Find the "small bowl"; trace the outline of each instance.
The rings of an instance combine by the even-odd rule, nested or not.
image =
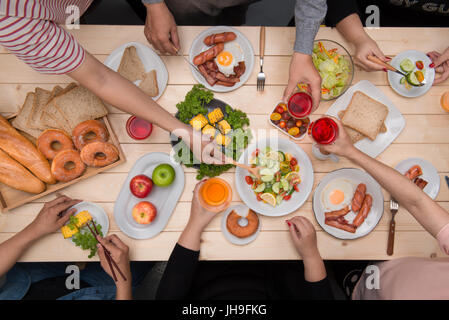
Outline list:
[[[276,113],[276,109],[278,105],[282,103],[283,102],[279,102],[273,110],[269,115],[268,120],[271,125],[282,132],[284,134],[285,134],[292,139],[298,141],[304,139],[308,131],[308,127],[310,123],[311,122],[309,117],[306,117],[302,119],[297,119],[292,116],[288,111],[289,110],[284,108],[284,112],[282,113],[288,113],[292,119],[294,119],[295,122],[299,120],[303,121],[303,123],[305,119],[308,123],[302,125],[306,127],[305,128],[304,132],[300,135],[296,137],[291,135],[286,131],[281,128],[276,122],[271,119],[271,114]]]
[[[328,50],[333,49],[337,49],[336,52],[342,56],[345,56],[349,63],[349,70],[350,68],[348,80],[343,89],[338,96],[330,97],[328,98],[324,98],[322,93],[321,99],[324,101],[330,101],[336,99],[345,93],[352,83],[354,75],[354,63],[350,54],[347,50],[347,49],[338,43],[332,40],[322,39],[318,39],[314,41],[314,45],[320,42],[322,43],[324,47]]]
[[[153,127],[152,123],[150,123],[146,121],[135,116],[131,116],[127,121],[126,126],[126,130],[129,136],[134,139],[137,140],[141,140],[145,139],[151,135]]]

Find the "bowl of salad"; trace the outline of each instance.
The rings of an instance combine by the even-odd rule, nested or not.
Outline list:
[[[248,147],[240,157],[239,162],[248,164],[259,168],[260,178],[251,175],[248,171],[238,167],[236,168],[235,179],[236,188],[240,197],[245,204],[254,211],[260,214],[268,216],[281,216],[286,215],[296,210],[303,205],[309,196],[312,190],[314,176],[312,164],[309,158],[300,146],[288,139],[276,137],[269,137],[271,138],[261,139]]]
[[[322,39],[324,40],[315,40],[312,56],[313,62],[315,67],[318,71],[322,79],[321,94],[322,92],[322,100],[332,100],[337,98],[343,94],[348,89],[352,82],[354,74],[354,64],[350,54],[345,48],[335,41]]]

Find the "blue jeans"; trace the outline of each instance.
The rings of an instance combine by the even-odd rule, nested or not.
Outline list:
[[[8,272],[6,282],[0,289],[0,300],[20,300],[26,295],[31,285],[42,280],[69,275],[65,273],[67,264],[63,263],[18,263]],[[89,284],[91,287],[80,289],[59,298],[58,300],[111,300],[115,299],[116,289],[114,281],[102,268],[99,262],[91,262],[87,264],[86,268],[80,271],[80,280]],[[153,262],[137,263],[131,262],[132,283],[133,289],[141,282],[154,263]]]

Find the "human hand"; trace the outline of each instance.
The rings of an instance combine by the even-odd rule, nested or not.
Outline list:
[[[319,145],[320,149],[324,154],[331,153],[336,155],[348,157],[355,149],[355,148],[352,142],[343,125],[340,120],[334,117],[330,117],[338,124],[338,135],[337,139],[333,143],[326,145]]]
[[[67,211],[66,210],[75,205],[81,202],[81,200],[75,200],[63,195],[58,194],[57,198],[49,202],[45,203],[43,207],[39,213],[29,227],[32,229],[34,234],[38,237],[40,237],[56,231],[62,227],[70,218],[77,210],[73,208]]]
[[[191,211],[188,223],[188,228],[192,229],[197,232],[202,233],[206,227],[213,219],[218,213],[211,212],[207,210],[201,205],[199,200],[200,194],[200,189],[202,185],[208,179],[205,179],[196,184],[195,189],[194,188],[191,207]]]
[[[129,254],[129,247],[124,243],[114,234],[103,238],[97,235],[97,239],[99,242],[97,245],[100,262],[102,267],[107,274],[113,278],[113,275],[108,261],[103,246],[109,251],[111,257],[116,263],[126,278],[126,282],[115,268],[114,272],[117,278],[116,286],[123,285],[131,286],[132,281],[132,277],[130,269]]]
[[[378,46],[376,42],[371,38],[367,34],[362,40],[355,43],[356,52],[354,58],[356,66],[357,65],[366,71],[379,71],[384,69],[384,67],[377,64],[367,59],[369,55],[378,57],[381,61],[387,62],[392,59],[385,56]]]
[[[431,58],[432,62],[428,67],[435,68],[435,72],[440,74],[440,76],[436,78],[435,79],[433,83],[435,85],[441,83],[445,81],[449,78],[449,47],[442,53],[444,54],[437,53],[439,52],[433,51],[426,54]]]
[[[319,250],[318,252],[316,233],[315,229],[311,222],[307,218],[300,216],[296,216],[291,219],[286,221],[289,227],[290,234],[293,241],[294,245],[298,252],[304,260],[314,258],[320,257]]]
[[[177,50],[174,49],[180,49],[179,39],[177,31],[177,26],[173,16],[163,1],[162,3],[146,4],[147,11],[147,15],[145,24],[144,33],[147,39],[154,47],[156,49],[162,53],[167,53],[176,54]]]
[[[288,84],[285,90],[284,89],[283,100],[284,102],[288,102],[289,97],[293,94],[298,83],[304,83],[309,85],[310,90],[313,102],[312,112],[318,108],[321,98],[321,77],[316,69],[313,64],[312,57],[308,55],[298,52],[294,52],[291,59]]]

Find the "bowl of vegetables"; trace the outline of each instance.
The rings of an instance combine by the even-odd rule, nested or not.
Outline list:
[[[322,99],[326,101],[335,99],[342,95],[350,86],[352,82],[354,74],[354,64],[350,54],[344,47],[335,41],[322,39],[322,40],[314,40],[314,46],[312,55],[312,59],[315,67],[318,71],[322,79],[321,93]]]

